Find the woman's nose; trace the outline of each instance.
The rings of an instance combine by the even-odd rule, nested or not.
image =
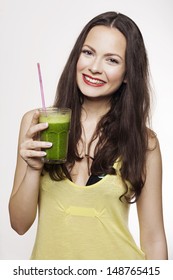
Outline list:
[[[90,64],[89,71],[93,74],[102,73],[102,68],[101,61],[97,59],[95,59],[91,65]]]

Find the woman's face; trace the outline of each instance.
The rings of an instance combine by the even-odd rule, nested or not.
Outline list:
[[[119,88],[123,81],[125,82],[125,70],[126,72],[125,63],[126,39],[122,33],[118,29],[102,26],[94,26],[90,31],[87,36],[77,63],[77,83],[79,88],[84,96],[95,98],[108,96],[115,92]]]

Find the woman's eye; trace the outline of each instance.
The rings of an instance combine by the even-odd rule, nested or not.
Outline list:
[[[81,51],[83,52],[81,53],[85,53],[84,54],[89,56],[93,54],[92,53],[91,51],[86,49],[85,51],[85,49]]]
[[[119,61],[116,59],[112,58],[108,58],[108,62],[110,62],[112,64],[119,64]]]

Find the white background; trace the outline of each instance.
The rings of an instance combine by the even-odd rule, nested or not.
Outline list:
[[[136,22],[142,32],[149,57],[154,92],[153,99],[153,128],[159,137],[163,161],[163,206],[165,225],[169,251],[169,259],[173,259],[173,194],[172,190],[173,182],[172,168],[173,164],[172,140],[173,100],[173,74],[172,70],[173,62],[172,50],[173,46],[173,7],[172,0],[104,0],[90,0],[84,1],[75,0],[0,0],[0,118],[1,122],[0,137],[0,260],[29,259],[35,236],[36,222],[24,236],[17,235],[10,227],[8,208],[8,202],[12,187],[16,161],[18,135],[21,118],[25,112],[34,108],[41,107],[41,102],[36,63],[40,61],[42,72],[47,106],[53,103],[57,82],[60,74],[77,37],[84,26],[90,19],[100,13],[112,10],[126,14]],[[138,243],[138,226],[135,208],[133,205],[130,215],[130,227]]]

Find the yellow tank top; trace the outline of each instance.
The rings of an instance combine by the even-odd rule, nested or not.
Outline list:
[[[128,222],[129,204],[120,202],[119,197],[124,193],[125,187],[121,179],[117,162],[114,167],[117,169],[117,175],[107,175],[97,183],[89,186],[79,186],[67,179],[58,182],[50,179],[49,174],[45,174],[41,179],[39,206],[39,213],[37,234],[32,254],[30,259],[65,260],[123,260],[128,259],[137,260],[141,260],[145,259],[145,255],[136,244],[128,228]]]

